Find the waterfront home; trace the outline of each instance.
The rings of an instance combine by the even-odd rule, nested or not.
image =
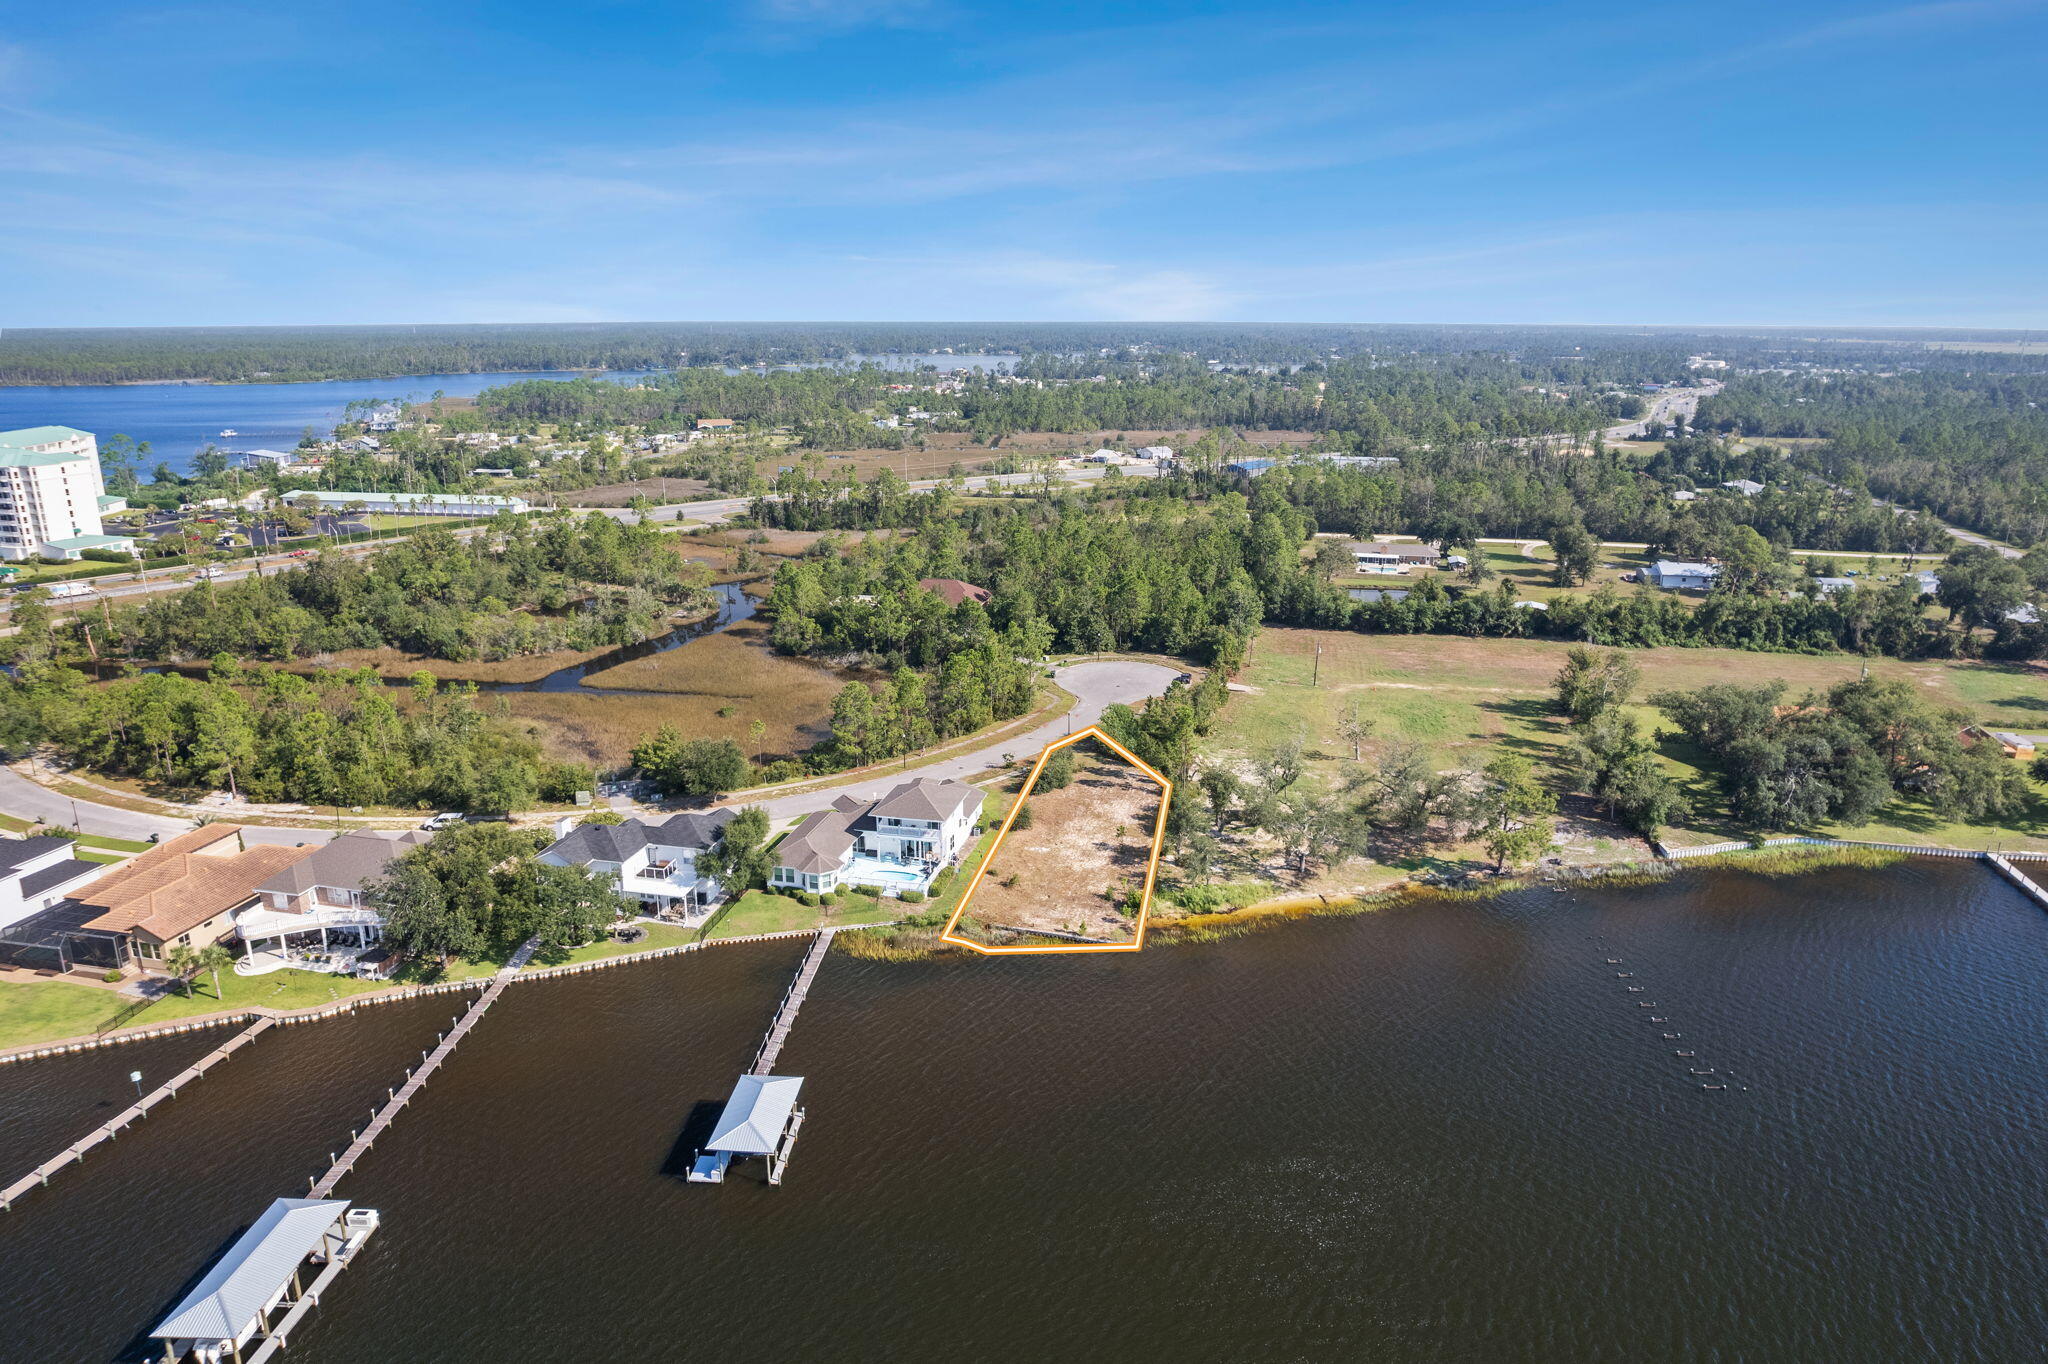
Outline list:
[[[52,914],[75,906],[76,927],[115,939],[119,962],[163,968],[173,947],[204,948],[232,937],[236,931],[235,914],[256,902],[257,888],[314,851],[313,847],[247,843],[242,825],[211,824],[183,833],[109,870],[51,910]]]
[[[828,892],[846,884],[875,887],[891,894],[928,891],[933,877],[957,858],[970,841],[982,807],[983,792],[960,781],[925,778],[900,784],[873,802],[856,796],[840,796],[831,808],[807,816],[775,849],[776,864],[769,879],[770,887]]]
[[[384,874],[390,862],[432,836],[416,829],[393,838],[366,831],[345,834],[315,848],[256,887],[257,902],[236,912],[236,934],[244,947],[244,959],[236,968],[241,974],[257,974],[289,965],[331,970],[352,966],[359,953],[381,941],[383,924],[379,913],[365,902],[364,888]]]
[[[69,839],[48,836],[22,838],[0,838],[0,930],[11,926],[56,904],[105,870],[105,865],[73,857],[74,845]]]
[[[992,597],[990,590],[963,580],[948,578],[924,578],[917,583],[920,588],[940,597],[947,605],[956,607],[967,599],[986,604]]]
[[[1720,566],[1702,562],[1659,560],[1643,571],[1641,580],[1666,591],[1675,589],[1704,590],[1710,589],[1720,574]]]
[[[557,840],[539,854],[541,862],[561,866],[581,866],[611,876],[621,894],[640,903],[649,912],[690,922],[704,917],[723,897],[723,890],[716,878],[699,872],[698,858],[718,844],[736,812],[729,809],[679,813],[657,823],[630,818],[619,825],[557,823]]]
[[[19,561],[35,557],[58,561],[77,561],[85,550],[102,549],[131,553],[136,543],[133,538],[106,534],[101,518],[106,490],[93,434],[61,425],[0,431],[0,559]]]

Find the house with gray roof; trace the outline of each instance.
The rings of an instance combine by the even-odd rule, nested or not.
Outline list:
[[[74,857],[72,841],[50,835],[25,838],[0,838],[0,930],[49,908],[106,870],[104,865]]]
[[[808,816],[776,847],[770,887],[826,892],[847,885],[871,886],[893,895],[908,891],[928,892],[933,876],[956,860],[970,843],[983,803],[983,792],[960,781],[922,778],[896,786],[877,799],[841,795],[830,808]]]
[[[566,818],[557,826],[558,840],[540,853],[540,861],[553,865],[581,866],[613,876],[621,893],[661,917],[679,917],[687,924],[704,920],[725,894],[716,877],[699,872],[698,858],[721,841],[724,828],[738,813],[730,809],[678,813],[661,822],[629,819],[618,825],[592,824],[573,825]]]
[[[432,837],[416,829],[392,838],[369,830],[342,834],[286,866],[255,887],[255,900],[235,913],[235,934],[246,950],[237,972],[251,975],[286,965],[339,967],[382,940],[382,916],[366,899],[365,888],[384,875],[391,862]]]

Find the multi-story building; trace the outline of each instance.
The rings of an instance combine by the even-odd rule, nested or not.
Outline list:
[[[77,559],[87,548],[133,550],[134,538],[104,534],[101,513],[114,499],[107,498],[94,437],[90,433],[62,426],[43,426],[0,432],[0,558],[17,561],[37,556],[53,559]]]

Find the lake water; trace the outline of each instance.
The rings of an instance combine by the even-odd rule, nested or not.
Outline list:
[[[511,990],[340,1191],[384,1212],[384,1228],[291,1345],[301,1364],[651,1359],[783,1364],[790,1360],[1561,1361],[2004,1361],[2039,1357],[2048,1315],[2031,1273],[2048,1251],[2040,1038],[2048,1027],[2048,916],[1975,864],[1935,861],[1782,880],[1696,871],[1645,888],[1524,892],[1477,904],[1426,904],[1122,957],[825,964],[778,1068],[805,1077],[806,1126],[781,1188],[744,1166],[722,1187],[683,1184],[686,1121],[726,1095],[802,952],[798,942],[731,947]],[[273,1196],[298,1191],[453,1011],[443,999],[390,1006],[268,1036],[107,1150],[25,1199],[0,1227],[0,1360],[110,1359]],[[88,1056],[0,1070],[0,1109],[75,1072],[79,1127],[126,1085],[119,1068]]]
[[[423,400],[438,391],[452,397],[470,397],[490,387],[532,379],[570,379],[582,376],[564,372],[417,375],[385,379],[298,383],[215,385],[0,386],[0,430],[47,424],[69,426],[94,433],[102,442],[117,433],[152,444],[151,456],[141,471],[146,482],[155,461],[166,461],[181,472],[188,472],[192,456],[209,442],[230,449],[293,448],[308,425],[324,436],[341,420],[344,408],[352,401]],[[867,357],[887,369],[912,370],[928,364],[942,369],[989,368],[1014,363],[1016,356],[889,355]],[[597,376],[613,381],[634,382],[655,371],[618,371]],[[231,428],[237,436],[220,435]]]

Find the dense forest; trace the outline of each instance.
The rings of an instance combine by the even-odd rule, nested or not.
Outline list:
[[[2048,539],[2048,371],[2022,362],[1999,367],[2010,372],[1932,372],[1744,377],[1701,405],[1700,426],[1767,436],[1823,438],[1814,455],[1816,466],[1832,479],[2024,546]]]
[[[650,525],[628,526],[596,513],[579,520],[564,513],[537,520],[504,516],[468,541],[436,526],[362,559],[325,554],[304,566],[191,589],[68,619],[54,617],[38,590],[15,597],[11,618],[18,631],[9,646],[17,658],[116,658],[155,662],[202,660],[223,653],[246,659],[290,660],[345,650],[390,647],[418,655],[455,661],[499,659],[564,649],[591,649],[636,642],[662,630],[676,612],[702,612],[712,605],[708,570],[684,562],[671,539]]]
[[[588,769],[545,760],[536,745],[478,706],[473,685],[441,685],[423,672],[403,697],[366,669],[307,678],[270,668],[248,669],[224,654],[204,679],[169,673],[139,674],[96,686],[79,670],[46,662],[26,663],[0,692],[0,743],[13,755],[44,744],[75,764],[173,789],[211,788],[262,800],[341,806],[436,806],[482,812],[518,811],[542,799],[565,800],[592,781]]]

